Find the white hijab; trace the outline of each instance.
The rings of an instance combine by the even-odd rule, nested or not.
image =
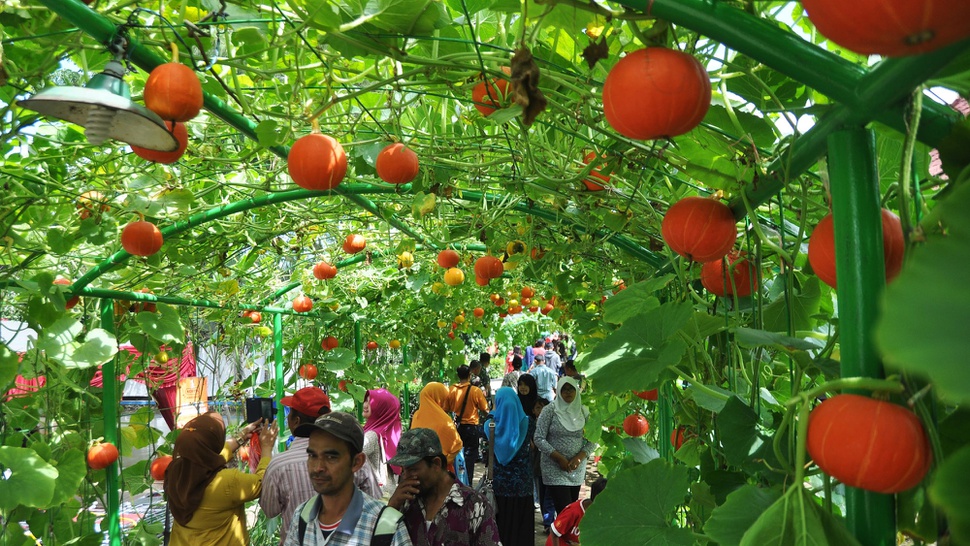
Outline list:
[[[557,396],[553,403],[556,416],[561,424],[567,431],[574,432],[582,430],[590,411],[582,405],[580,391],[578,383],[574,378],[568,376],[564,376],[558,380],[557,389]],[[562,398],[562,389],[567,383],[575,389],[576,393],[575,397],[571,403],[565,402]]]

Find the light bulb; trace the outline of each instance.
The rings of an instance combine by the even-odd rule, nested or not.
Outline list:
[[[108,138],[110,129],[117,111],[113,109],[92,105],[89,111],[87,121],[85,125],[85,134],[89,143],[96,145],[100,145]]]

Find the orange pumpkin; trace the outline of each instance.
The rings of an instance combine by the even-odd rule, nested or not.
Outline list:
[[[259,324],[261,321],[261,314],[262,313],[253,311],[249,314],[249,318],[250,318],[253,324]]]
[[[645,391],[633,391],[636,396],[644,400],[651,401],[658,401],[658,389],[652,389]]]
[[[671,432],[670,439],[671,445],[675,451],[679,450],[682,446],[685,440],[685,433],[686,429],[683,427],[677,427]]]
[[[705,263],[701,270],[701,284],[710,292],[721,297],[725,297],[735,294],[739,297],[750,296],[753,290],[757,289],[757,276],[752,276],[750,262],[745,258],[746,252],[731,250],[723,259]],[[731,280],[726,278],[729,270],[733,279],[733,286]]]
[[[157,66],[150,74],[146,82],[144,93],[144,102],[147,107],[160,116],[163,120],[184,122],[192,119],[198,115],[203,105],[203,94],[201,84],[195,72],[190,68],[180,63],[171,62]]]
[[[319,261],[313,268],[313,274],[315,278],[322,280],[331,279],[335,277],[337,273],[337,268],[325,261]]]
[[[328,351],[338,347],[340,342],[333,336],[326,336],[321,342],[321,348]]]
[[[520,291],[520,295],[524,300],[531,298],[535,296],[535,290],[528,286],[524,286]],[[529,302],[523,301],[524,304],[528,304]]]
[[[835,243],[833,219],[831,213],[823,218],[816,226],[809,239],[808,258],[814,272],[821,280],[833,288],[837,288]],[[899,217],[887,209],[881,209],[881,216],[883,238],[884,264],[887,283],[891,282],[899,273],[902,266],[905,249],[905,242]]]
[[[444,275],[444,282],[450,286],[457,286],[463,283],[465,277],[463,271],[456,267],[454,267],[447,270]]]
[[[489,279],[475,275],[475,281],[478,286],[488,286],[490,282],[490,279]]]
[[[338,186],[346,175],[347,167],[347,156],[340,143],[332,137],[318,133],[312,133],[302,137],[295,142],[289,152],[287,159],[288,173],[295,183],[302,188],[310,190],[330,190]]]
[[[371,340],[366,343],[366,348],[367,350],[372,351],[378,349],[379,345],[376,341]]]
[[[493,279],[501,277],[504,272],[504,266],[500,259],[493,256],[485,255],[476,260],[474,267],[476,277],[481,277],[485,279]]]
[[[477,307],[473,309],[473,315],[477,318],[482,318],[484,315],[484,309],[480,307]]]
[[[165,472],[174,458],[170,455],[162,455],[153,460],[150,466],[150,473],[153,479],[157,481],[160,481],[164,480]]]
[[[455,251],[451,249],[447,249],[440,251],[437,257],[437,262],[440,267],[448,269],[455,267],[460,263],[460,255]]]
[[[645,435],[649,430],[649,424],[647,420],[644,416],[637,414],[633,414],[626,417],[623,422],[623,429],[630,437],[637,437]]]
[[[65,305],[65,309],[69,310],[76,306],[79,301],[79,296],[73,296],[66,301]],[[62,277],[58,277],[53,282],[53,284],[57,285],[69,286],[73,283],[71,281]]]
[[[157,253],[161,248],[164,241],[163,236],[159,229],[152,223],[145,221],[135,221],[126,225],[121,234],[121,242],[123,249],[133,255],[146,257]]]
[[[338,389],[343,392],[348,392],[347,385],[352,383],[351,381],[345,380],[340,380],[338,383]]]
[[[308,297],[304,295],[300,295],[295,298],[292,302],[292,307],[294,311],[299,313],[308,312],[313,309],[313,304],[312,300]]]
[[[79,214],[81,221],[90,217],[110,210],[107,199],[101,192],[94,190],[89,190],[80,195],[76,206],[80,213]]]
[[[311,363],[307,363],[300,366],[298,373],[300,377],[309,381],[314,380],[317,376],[318,371],[316,366]]]
[[[362,235],[356,234],[351,234],[346,237],[342,247],[344,251],[349,254],[355,254],[363,251],[366,246],[366,240]]]
[[[175,162],[181,158],[187,148],[188,140],[187,130],[184,124],[185,123],[166,121],[167,127],[179,143],[179,147],[174,151],[168,152],[152,150],[132,145],[132,151],[138,156],[146,160],[164,164],[170,164]]]
[[[89,467],[95,470],[104,469],[113,463],[118,459],[119,453],[117,447],[110,443],[98,443],[90,447],[87,456],[87,462]]]
[[[630,138],[645,140],[677,136],[688,132],[698,125],[707,113],[711,100],[711,83],[706,70],[695,58],[685,53],[665,48],[651,47],[629,53],[612,68],[605,80],[602,93],[604,113],[609,124],[618,132]]]
[[[601,174],[601,168],[596,166],[589,174],[589,176],[593,177],[605,183],[609,183],[612,176]],[[605,189],[605,187],[588,179],[584,179],[583,182],[587,189],[591,191],[601,191]],[[596,152],[590,152],[584,157],[583,162],[587,165],[593,161],[596,157]],[[601,156],[605,158],[605,155]]]
[[[874,54],[889,56],[911,55],[935,50],[970,36],[970,14],[966,0],[908,0],[904,2],[888,2],[884,0],[803,0],[802,5],[819,32],[832,41],[854,52],[867,55]]]
[[[484,116],[488,116],[500,107],[506,96],[510,82],[505,79],[492,79],[487,82],[483,79],[472,89],[472,98],[476,109]],[[502,67],[502,71],[506,74],[510,75],[512,70],[508,67]]]
[[[683,198],[669,208],[662,221],[661,231],[664,241],[677,253],[693,261],[706,262],[722,259],[733,246],[737,236],[736,220],[728,206],[714,199],[693,196]]]
[[[394,184],[403,184],[409,182],[415,178],[419,171],[419,163],[417,153],[400,143],[394,143],[385,147],[379,154],[376,160],[376,168],[378,176],[386,182]]]
[[[547,315],[554,310],[554,306],[552,303],[548,303],[544,305],[540,311],[542,315]]]

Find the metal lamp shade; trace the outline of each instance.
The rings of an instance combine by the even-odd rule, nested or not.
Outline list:
[[[142,148],[159,151],[174,151],[179,147],[179,143],[159,116],[147,108],[130,100],[129,87],[120,76],[125,72],[120,63],[111,60],[103,72],[93,77],[85,87],[59,86],[45,89],[27,99],[18,101],[19,106],[38,112],[42,115],[67,121],[83,127],[89,142],[99,144],[109,137]]]

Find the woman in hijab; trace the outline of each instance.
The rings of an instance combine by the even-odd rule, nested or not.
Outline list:
[[[402,425],[400,415],[400,402],[397,397],[385,389],[376,389],[366,391],[363,404],[364,429],[365,433],[363,451],[376,474],[383,493],[388,494],[392,493],[396,487],[396,480],[395,475],[400,469],[389,472],[387,461],[395,455],[402,432]]]
[[[510,387],[502,387],[495,394],[494,419],[485,423],[486,431],[490,430],[489,425],[494,421],[494,440],[489,443],[494,446],[495,461],[493,487],[496,499],[496,520],[502,544],[515,545],[533,544],[534,540],[533,473],[530,457],[531,436],[534,430],[534,421],[527,416],[519,400],[516,390]]]
[[[556,511],[561,513],[567,505],[578,500],[580,488],[585,478],[587,458],[597,446],[584,437],[583,429],[590,412],[582,403],[577,381],[573,378],[565,376],[559,379],[557,386],[557,396],[553,402],[544,408],[537,421],[535,437],[535,443],[541,454],[540,466],[543,482],[552,498]]]
[[[445,385],[439,382],[430,382],[422,389],[419,399],[419,408],[412,417],[411,428],[430,428],[436,432],[441,442],[443,453],[447,457],[449,465],[453,465],[457,453],[461,451],[463,446],[453,419],[447,412],[452,411],[449,399],[449,390]]]
[[[518,378],[517,387],[518,396],[524,412],[530,417],[534,417],[534,409],[538,395],[538,388],[536,380],[534,376],[530,374],[523,374]]]
[[[187,423],[175,441],[173,460],[165,472],[164,488],[174,520],[170,546],[244,546],[250,544],[244,509],[246,503],[260,497],[263,474],[271,459],[278,433],[277,424],[260,426],[261,422],[252,423],[240,430],[240,437],[226,440],[226,428],[221,415],[213,411],[197,417]],[[226,467],[231,455],[257,431],[263,455],[255,473],[251,474]]]

